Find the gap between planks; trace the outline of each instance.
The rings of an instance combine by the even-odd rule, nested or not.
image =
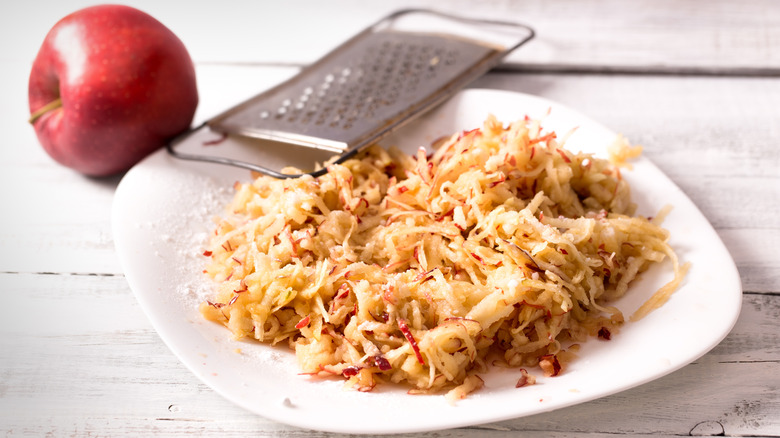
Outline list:
[[[534,74],[544,74],[567,75],[573,74],[582,75],[630,75],[639,76],[722,77],[745,78],[780,78],[780,67],[737,67],[715,66],[676,66],[654,65],[645,66],[617,65],[540,64],[508,62],[498,65],[489,71],[496,73]],[[285,62],[265,62],[243,61],[230,62],[216,61],[199,61],[195,65],[204,66],[275,68],[287,68],[304,69],[311,64]]]
[[[0,275],[32,275],[55,276],[79,276],[102,277],[124,277],[124,274],[120,273],[110,273],[76,272],[61,272],[41,271],[37,272],[17,271],[0,271]]]

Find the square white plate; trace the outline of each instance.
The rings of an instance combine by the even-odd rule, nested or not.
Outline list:
[[[671,243],[681,259],[693,265],[681,287],[666,304],[638,322],[629,322],[609,341],[593,339],[583,344],[577,358],[559,377],[538,379],[538,384],[517,389],[518,370],[493,369],[482,375],[486,387],[452,406],[441,396],[412,396],[403,387],[382,384],[369,394],[342,389],[343,379],[321,380],[300,375],[293,351],[248,341],[232,341],[226,328],[202,319],[196,307],[210,295],[210,285],[201,272],[207,261],[201,254],[213,225],[211,220],[232,197],[232,183],[251,179],[249,172],[224,166],[175,160],[164,151],[157,151],[129,171],[118,186],[113,208],[113,226],[116,248],[128,282],[161,338],[196,376],[227,399],[266,418],[305,428],[346,433],[395,433],[435,430],[492,422],[554,410],[625,390],[665,375],[699,358],[722,340],[735,324],[741,305],[741,284],[734,262],[708,221],[678,187],[645,157],[633,161],[634,170],[622,172],[630,184],[641,215],[653,215],[667,203],[675,207],[663,225],[671,232]],[[565,147],[606,157],[605,147],[614,140],[616,134],[584,116],[554,102],[524,94],[487,90],[466,90],[383,141],[412,153],[440,136],[479,127],[490,112],[506,123],[525,116],[542,117],[550,110],[543,127],[563,134],[577,127]],[[203,144],[219,136],[204,129],[189,137],[180,148],[203,153],[226,151],[255,163],[276,167],[285,163],[312,163],[323,155],[294,147],[286,151],[263,150],[230,138],[216,145]],[[647,271],[616,304],[628,317],[659,287],[672,278],[671,264],[666,262]]]

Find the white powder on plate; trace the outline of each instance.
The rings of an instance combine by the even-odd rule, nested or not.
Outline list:
[[[221,214],[233,195],[232,187],[224,182],[199,174],[178,172],[170,178],[165,178],[165,189],[177,194],[169,200],[171,205],[167,206],[155,222],[148,222],[143,225],[153,230],[151,246],[157,249],[155,255],[163,263],[171,268],[171,279],[176,288],[174,296],[183,306],[195,310],[199,304],[212,296],[214,290],[210,281],[203,273],[207,260],[203,254],[214,226],[213,218]]]

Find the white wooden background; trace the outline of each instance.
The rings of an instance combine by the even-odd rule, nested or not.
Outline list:
[[[731,335],[702,359],[662,379],[619,394],[555,412],[483,426],[442,431],[434,436],[453,437],[699,435],[780,436],[780,187],[780,2],[768,0],[715,1],[527,0],[382,1],[334,0],[179,2],[128,1],[155,16],[181,37],[196,61],[201,99],[197,119],[204,119],[284,79],[355,32],[393,10],[408,6],[429,7],[454,13],[522,21],[535,27],[538,38],[509,57],[505,65],[474,83],[475,87],[522,91],[561,102],[584,113],[645,146],[645,154],[676,182],[702,210],[732,253],[741,274],[744,293],[742,314]],[[98,180],[83,177],[55,164],[39,146],[27,119],[27,75],[42,38],[57,19],[92,2],[41,0],[0,5],[0,112],[3,143],[0,154],[0,432],[8,436],[331,436],[278,424],[235,407],[195,379],[164,346],[135,301],[114,253],[110,224],[111,202],[119,177]]]

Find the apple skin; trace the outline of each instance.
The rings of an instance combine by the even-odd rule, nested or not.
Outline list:
[[[39,141],[49,155],[63,165],[89,176],[108,176],[125,171],[150,153],[190,127],[198,102],[198,96],[194,66],[185,46],[169,29],[148,14],[130,7],[117,5],[100,5],[76,11],[57,22],[47,35],[34,61],[29,80],[29,107],[32,115],[54,101],[55,108],[30,118]]]

